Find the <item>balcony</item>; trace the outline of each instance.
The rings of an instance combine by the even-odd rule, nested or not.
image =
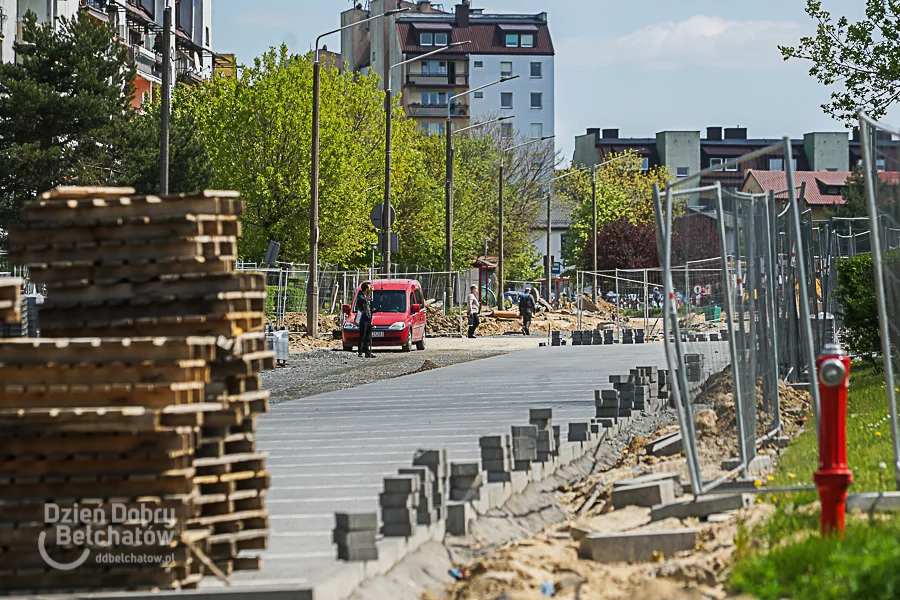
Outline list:
[[[156,53],[139,45],[132,45],[129,49],[129,57],[136,64],[137,73],[146,79],[157,83],[161,83],[162,77],[162,69],[158,62]]]
[[[406,86],[421,86],[438,87],[442,86],[459,87],[468,87],[468,74],[456,74],[452,75],[448,74],[414,73],[408,73],[406,77]]]
[[[425,105],[418,103],[410,103],[408,107],[409,116],[413,118],[435,117],[440,118],[446,118],[447,114],[447,104],[433,104]],[[450,113],[451,117],[466,118],[469,116],[469,106],[461,104],[452,104]]]
[[[107,0],[84,0],[80,5],[80,9],[88,13],[92,17],[102,22],[109,22],[109,17],[108,13],[109,3]]]

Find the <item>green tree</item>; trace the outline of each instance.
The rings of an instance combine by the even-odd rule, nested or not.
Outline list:
[[[866,0],[866,17],[852,24],[845,15],[833,19],[832,14],[824,9],[820,0],[807,0],[806,13],[817,22],[816,35],[801,37],[798,46],[778,46],[785,60],[796,58],[813,62],[808,73],[827,87],[841,82],[843,89],[831,92],[831,101],[821,106],[825,112],[850,123],[856,120],[856,112],[862,109],[875,119],[883,116],[890,105],[900,97],[900,3],[896,0]]]
[[[654,224],[652,189],[654,182],[662,188],[672,178],[666,167],[654,167],[646,171],[642,170],[642,158],[635,154],[621,153],[607,156],[606,161],[618,159],[598,168],[596,173],[597,189],[597,216],[598,232],[608,223],[624,220],[633,224]],[[591,171],[587,170],[560,181],[555,194],[572,207],[572,227],[563,247],[563,256],[567,264],[576,265],[582,268],[589,268],[592,258],[590,253],[593,215]],[[573,169],[581,168],[574,164]]]
[[[188,111],[184,101],[185,95],[191,93],[184,87],[178,86],[175,91],[170,118],[170,146],[169,189],[170,193],[190,192],[210,188],[213,180],[212,164],[194,115]],[[116,180],[117,185],[134,187],[139,194],[159,194],[160,182],[160,150],[161,110],[160,101],[143,106],[144,111],[134,117],[125,137],[127,150],[123,155]]]
[[[17,211],[24,201],[58,185],[98,185],[113,182],[116,159],[123,151],[123,133],[133,113],[132,107],[134,68],[129,63],[126,48],[115,39],[112,27],[95,21],[82,12],[72,20],[60,19],[56,28],[49,24],[38,25],[36,15],[30,11],[23,16],[22,39],[14,44],[18,62],[0,64],[0,230],[17,222]]]
[[[842,193],[845,203],[841,205],[836,205],[833,210],[833,215],[837,217],[853,218],[868,217],[868,208],[864,175],[861,168],[857,167],[848,179]],[[880,175],[876,188],[877,207],[883,211],[891,211],[893,207],[898,206],[898,199],[900,199],[900,187],[885,180],[884,176]]]

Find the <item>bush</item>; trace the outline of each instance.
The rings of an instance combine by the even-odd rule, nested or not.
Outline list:
[[[873,263],[871,254],[861,254],[854,257],[841,259],[837,264],[837,281],[836,298],[840,305],[845,331],[843,340],[849,353],[869,356],[880,353],[880,340],[877,307],[873,273]]]

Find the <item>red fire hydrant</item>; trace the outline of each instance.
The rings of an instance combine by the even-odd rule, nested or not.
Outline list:
[[[827,344],[816,361],[820,400],[819,429],[819,464],[814,476],[821,504],[821,530],[823,535],[836,533],[843,535],[845,523],[845,506],[848,488],[853,478],[847,464],[846,439],[846,424],[850,360],[837,344]]]

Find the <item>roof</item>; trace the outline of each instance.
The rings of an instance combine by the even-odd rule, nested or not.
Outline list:
[[[422,20],[422,14],[398,19],[396,24],[402,52],[409,54],[424,53],[434,50],[433,46],[420,46],[417,31],[433,31],[436,26],[444,24],[451,25],[449,32],[449,43],[468,41],[471,42],[454,50],[468,54],[540,55],[554,55],[555,53],[549,29],[546,23],[514,26],[513,31],[522,31],[525,26],[534,27],[534,31],[528,30],[535,35],[534,47],[527,48],[519,47],[506,47],[505,42],[506,33],[501,27],[502,23],[478,23],[474,17],[467,28],[456,27],[452,20],[438,22],[434,19]]]
[[[853,174],[849,171],[798,171],[794,173],[796,186],[806,183],[804,201],[809,205],[816,205],[823,206],[845,204],[840,189],[837,194],[829,193],[829,187],[843,188],[846,184],[847,179]],[[786,190],[787,186],[786,172],[751,169],[747,171],[745,182],[752,177],[764,192],[774,191],[779,192]]]
[[[572,224],[572,218],[573,206],[569,203],[555,198],[551,206],[551,229],[556,230],[563,229],[561,230],[569,229]],[[541,200],[539,212],[533,228],[537,230],[545,231],[547,226],[546,215],[546,198]]]
[[[481,268],[492,269],[497,268],[498,264],[498,258],[493,256],[488,256],[480,255],[472,261],[472,267]]]

